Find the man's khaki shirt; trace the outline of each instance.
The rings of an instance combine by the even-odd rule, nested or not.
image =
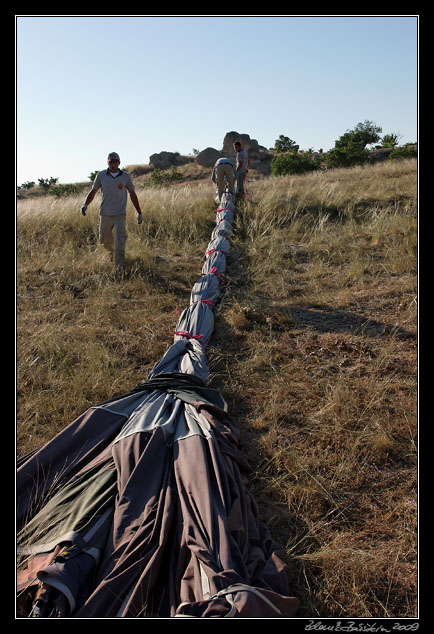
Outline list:
[[[126,214],[127,198],[127,190],[134,191],[134,187],[130,175],[120,169],[116,177],[112,176],[109,169],[98,172],[91,189],[96,190],[101,189],[102,193],[102,200],[100,208],[100,215],[109,216]]]

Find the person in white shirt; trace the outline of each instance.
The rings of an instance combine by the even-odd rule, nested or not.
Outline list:
[[[91,190],[81,208],[81,212],[85,217],[87,208],[94,198],[98,190],[102,190],[102,199],[100,209],[99,240],[109,252],[114,254],[114,263],[117,270],[123,270],[125,263],[125,249],[127,236],[126,225],[127,192],[129,192],[131,200],[138,214],[138,223],[142,223],[142,211],[130,175],[119,168],[120,158],[116,152],[111,152],[107,157],[108,169],[99,172],[95,179]]]

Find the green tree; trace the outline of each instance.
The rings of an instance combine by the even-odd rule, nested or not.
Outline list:
[[[343,134],[335,143],[335,147],[328,152],[326,158],[326,166],[331,168],[336,167],[348,167],[366,162],[369,157],[369,153],[365,146],[377,142],[381,139],[379,135],[383,129],[371,121],[365,119],[365,122],[358,123],[353,130],[350,130]]]
[[[298,152],[299,146],[292,140],[288,137],[281,134],[275,142],[274,151],[279,152],[286,152],[290,151],[293,152]]]
[[[400,135],[392,133],[383,136],[381,140],[381,147],[386,148],[396,147],[398,144],[398,140],[399,142]]]
[[[88,177],[89,181],[93,182],[94,181],[96,177],[99,172],[99,170],[95,170],[90,173]]]
[[[358,144],[364,148],[367,145],[377,143],[380,139],[380,134],[383,129],[371,121],[366,120],[362,123],[358,123],[353,130],[348,131],[335,142],[335,147],[346,147],[350,144]]]

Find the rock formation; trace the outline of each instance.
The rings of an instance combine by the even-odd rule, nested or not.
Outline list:
[[[222,155],[229,156],[235,156],[235,152],[232,144],[236,141],[240,141],[243,149],[248,153],[250,160],[263,160],[264,158],[268,158],[268,150],[263,146],[259,146],[257,139],[251,139],[249,135],[244,133],[242,134],[234,131],[226,133],[223,142],[223,147],[221,151]]]
[[[197,163],[205,167],[213,167],[217,159],[221,157],[222,155],[216,148],[209,147],[199,152],[196,158]]]
[[[168,169],[172,165],[176,165],[176,160],[180,153],[163,151],[162,152],[151,155],[149,159],[149,163],[153,165],[155,168],[162,169]]]

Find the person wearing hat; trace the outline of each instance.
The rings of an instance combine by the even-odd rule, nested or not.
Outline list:
[[[114,262],[116,269],[123,270],[125,263],[125,249],[127,236],[126,225],[127,192],[129,192],[131,200],[138,214],[138,223],[142,223],[142,211],[130,175],[126,172],[120,169],[120,156],[115,152],[110,152],[107,159],[108,169],[99,172],[95,179],[91,190],[88,194],[84,203],[81,208],[81,213],[85,217],[87,208],[93,200],[98,190],[101,189],[102,197],[100,209],[99,240],[108,251],[114,254]]]

